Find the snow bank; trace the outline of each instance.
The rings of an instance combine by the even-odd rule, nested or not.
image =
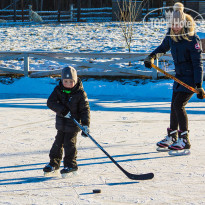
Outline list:
[[[146,80],[129,80],[127,79],[119,81],[116,80],[112,81],[104,80],[88,79],[83,81],[84,88],[88,95],[88,97],[107,96],[111,96],[117,98],[123,98],[140,100],[141,99],[171,99],[172,92],[172,88],[173,80],[160,80],[156,81]],[[0,94],[12,94],[41,95],[49,95],[57,84],[58,84],[58,80],[53,78],[31,78],[26,77],[17,79],[12,83],[8,85],[0,83]],[[197,100],[195,94],[192,100]]]

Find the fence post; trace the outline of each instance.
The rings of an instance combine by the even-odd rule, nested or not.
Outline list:
[[[73,8],[74,8],[72,3],[70,6],[70,21],[73,21]]]
[[[14,0],[14,22],[16,22],[16,0]]]
[[[21,0],[21,4],[22,16],[22,22],[24,22],[24,0]]]
[[[40,9],[42,12],[43,8],[43,0],[41,0],[41,4]]]
[[[58,0],[58,22],[60,22],[60,18],[61,8],[61,0]]]
[[[29,54],[25,54],[24,57],[24,76],[28,77],[29,73]]]
[[[31,18],[32,5],[29,5],[29,21],[31,22],[32,19]]]
[[[157,70],[153,68],[152,69],[152,78],[153,80],[157,80],[157,76],[158,78],[157,74]],[[156,61],[157,67],[158,65],[158,59],[157,57]]]
[[[77,0],[77,22],[80,22],[80,18],[81,8],[81,0]]]

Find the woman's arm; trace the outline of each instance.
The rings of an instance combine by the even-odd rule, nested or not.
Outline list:
[[[194,37],[192,41],[190,43],[189,49],[192,63],[194,70],[194,81],[197,87],[200,85],[198,84],[202,85],[203,81],[203,71],[202,54],[202,47],[200,39],[198,37]]]
[[[169,38],[170,38],[167,34],[166,36],[162,42],[161,45],[156,48],[150,55],[151,56],[155,56],[155,60],[156,58],[157,56],[158,58],[157,54],[162,54],[163,53],[164,54],[168,51],[170,50]]]

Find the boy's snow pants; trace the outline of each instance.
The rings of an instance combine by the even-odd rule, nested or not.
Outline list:
[[[77,138],[77,132],[66,132],[58,131],[54,142],[50,151],[49,158],[50,156],[50,165],[53,166],[58,169],[60,166],[63,154],[63,149],[64,151],[64,167],[76,167],[77,165],[76,159],[77,157],[77,150],[76,146]]]

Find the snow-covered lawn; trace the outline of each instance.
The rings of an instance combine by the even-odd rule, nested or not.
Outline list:
[[[19,50],[23,51],[40,50],[56,51],[85,52],[126,52],[125,45],[125,41],[123,37],[120,23],[108,22],[110,23],[78,23],[56,24],[41,24],[17,26],[0,26],[0,39],[1,51],[10,50]],[[135,23],[134,26],[134,30],[132,48],[132,52],[145,52],[150,51],[150,47],[151,48],[161,41],[166,31],[165,29],[161,29],[161,33],[158,29],[153,30],[148,27],[144,27],[142,23]]]
[[[54,24],[15,25],[10,26],[0,24],[0,41],[1,51],[37,51],[58,51],[81,52],[129,52],[125,47],[126,45],[121,28],[123,24],[116,22],[107,22],[105,23],[76,23]],[[151,52],[162,40],[167,31],[166,24],[164,27],[154,28],[149,23],[145,24],[141,23],[133,23],[133,40],[131,44],[131,52]],[[196,31],[201,38],[205,38],[205,26],[203,22],[202,24],[197,24]]]

